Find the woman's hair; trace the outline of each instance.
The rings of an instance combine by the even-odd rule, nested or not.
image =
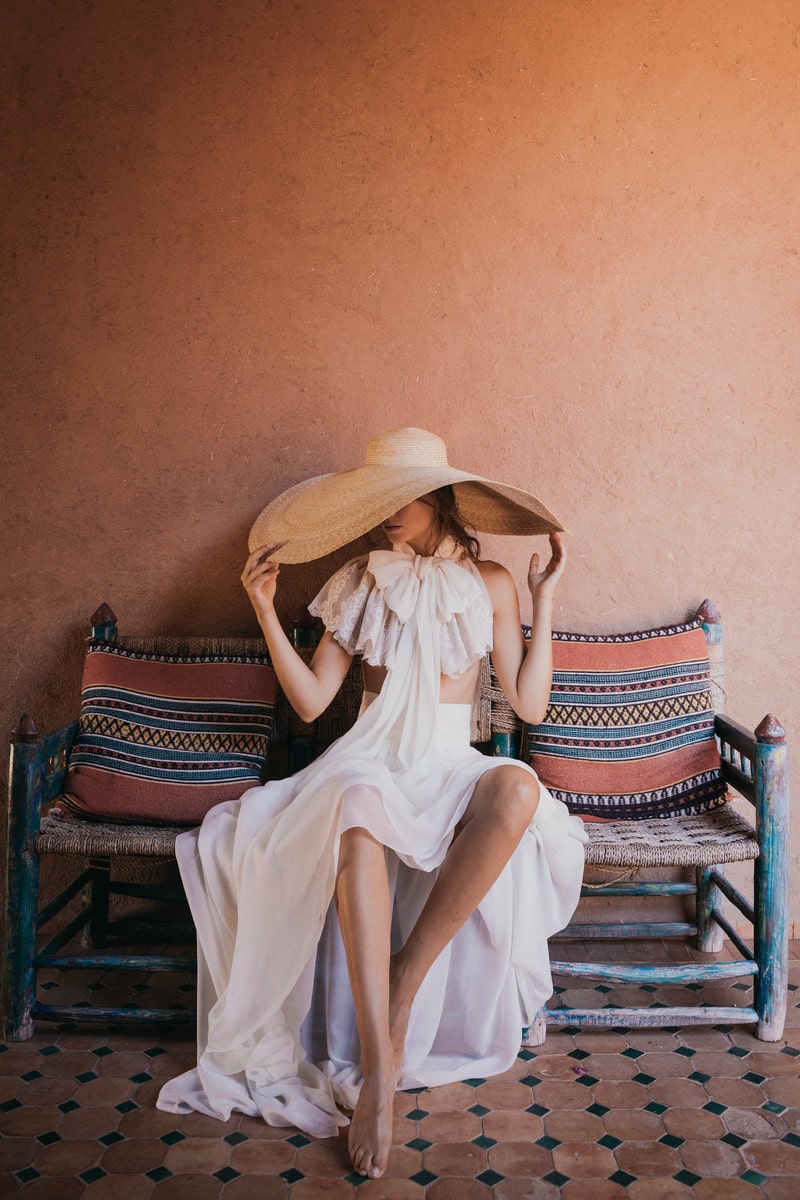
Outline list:
[[[448,484],[426,495],[425,499],[431,501],[434,512],[433,534],[436,548],[448,537],[453,539],[465,556],[474,561],[478,560],[480,553],[480,545],[478,540],[467,528],[459,510],[453,487]]]

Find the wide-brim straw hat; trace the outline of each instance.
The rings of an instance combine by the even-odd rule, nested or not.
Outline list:
[[[412,427],[382,433],[369,440],[364,466],[311,478],[290,488],[268,504],[258,516],[248,537],[250,550],[269,545],[277,547],[271,556],[283,563],[303,563],[328,554],[372,530],[409,502],[446,485],[452,485],[463,522],[477,531],[494,534],[537,535],[564,529],[560,522],[536,497],[522,490],[450,466],[445,443],[438,435]]]

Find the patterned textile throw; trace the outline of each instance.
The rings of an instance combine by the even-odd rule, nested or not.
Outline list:
[[[196,826],[211,806],[235,798],[261,781],[272,726],[277,683],[267,653],[244,656],[213,654],[176,655],[141,652],[105,643],[89,645],[83,679],[81,713],[63,793],[56,807],[96,819]]]
[[[528,761],[551,792],[586,820],[642,819],[700,813],[725,803],[726,790],[714,735],[709,659],[701,621],[697,619],[685,624],[621,635],[597,636],[558,632],[553,633],[554,675],[550,704],[543,723],[526,729]]]

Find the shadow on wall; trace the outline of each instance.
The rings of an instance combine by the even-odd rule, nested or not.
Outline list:
[[[244,564],[244,551],[239,565],[235,548],[247,544],[238,531],[233,537],[229,533],[212,546],[206,545],[182,561],[180,573],[175,574],[173,586],[164,594],[153,596],[146,622],[133,626],[125,608],[125,597],[87,597],[86,621],[102,601],[108,602],[116,614],[121,634],[210,635],[259,635],[256,619],[245,599],[245,619],[239,619],[244,595],[238,575]],[[336,570],[350,559],[388,545],[380,532],[374,531],[331,553],[308,563],[281,566],[276,606],[281,622],[286,629],[296,620],[310,620],[307,605]],[[209,568],[221,562],[233,562],[229,584],[223,592],[211,596],[203,588],[192,594],[186,587],[186,578],[202,579],[216,573]],[[85,624],[78,635],[79,642],[86,633]]]

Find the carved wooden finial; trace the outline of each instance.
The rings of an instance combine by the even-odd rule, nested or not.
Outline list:
[[[39,734],[38,728],[28,714],[24,713],[20,718],[15,727],[12,729],[11,736],[12,741],[20,743],[32,743],[37,741]]]
[[[784,729],[778,720],[771,714],[767,714],[755,729],[755,735],[758,742],[768,744],[780,744],[785,742],[786,738]]]
[[[108,604],[103,602],[89,618],[89,624],[95,625],[117,624],[117,618],[115,614]]]
[[[718,608],[710,599],[705,599],[698,610],[697,617],[705,624],[716,624],[720,623],[722,619],[721,614]]]

